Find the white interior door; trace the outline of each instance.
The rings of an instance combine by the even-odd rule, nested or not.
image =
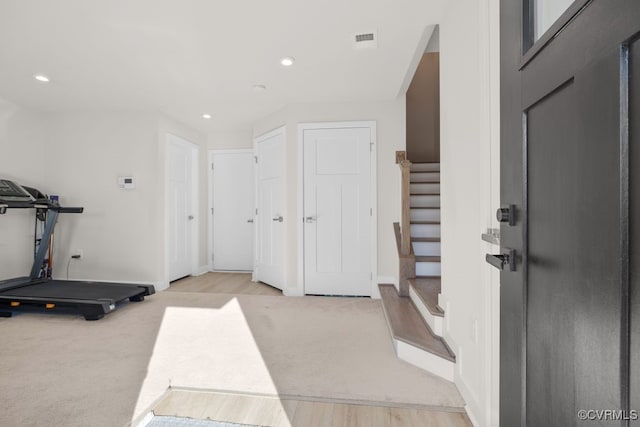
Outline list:
[[[193,221],[195,217],[195,213],[192,208],[194,195],[193,186],[193,151],[196,146],[178,137],[168,134],[167,139],[166,155],[167,159],[167,199],[167,211],[169,226],[168,252],[169,270],[169,282],[192,274]]]
[[[254,169],[255,171],[254,155],[252,150],[242,150],[244,151],[213,152],[212,159],[212,168],[213,244],[213,270],[252,271],[254,267],[254,236],[255,194],[254,190],[255,182]]]
[[[372,137],[370,128],[305,129],[303,135],[304,205],[304,281],[306,294],[338,295],[371,295],[372,268],[371,263],[371,232],[372,210],[370,149]]]
[[[285,245],[285,195],[284,191],[285,165],[285,141],[284,130],[282,130],[257,139],[257,154],[258,158],[257,169],[257,228],[258,232],[256,260],[256,280],[269,284],[283,290],[285,261],[284,255]]]

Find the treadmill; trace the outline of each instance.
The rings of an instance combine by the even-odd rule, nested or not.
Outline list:
[[[16,278],[0,281],[0,311],[0,317],[10,317],[13,310],[29,307],[40,307],[49,310],[57,308],[70,308],[76,310],[88,320],[97,320],[116,309],[118,304],[126,300],[134,302],[143,301],[145,296],[155,294],[154,285],[59,280],[41,276],[41,271],[48,249],[48,243],[53,233],[59,214],[79,214],[83,212],[83,207],[62,207],[56,202],[50,200],[36,189],[21,186],[12,181],[0,180],[0,214],[4,214],[9,209],[36,209],[37,213],[45,213],[45,224],[35,256],[30,276]]]

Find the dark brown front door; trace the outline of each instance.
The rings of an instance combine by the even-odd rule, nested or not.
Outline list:
[[[536,20],[545,18],[540,9],[550,1],[501,0],[501,200],[504,205],[515,205],[515,224],[503,223],[501,230],[503,250],[515,249],[516,271],[503,270],[501,277],[501,426],[640,425],[635,410],[640,411],[639,339],[640,271],[640,155],[640,0],[576,0],[547,29]]]

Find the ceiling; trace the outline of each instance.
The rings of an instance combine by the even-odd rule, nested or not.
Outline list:
[[[0,97],[29,108],[46,111],[128,110],[161,111],[201,131],[243,128],[291,103],[312,102],[343,102],[394,99],[402,90],[402,85],[419,49],[426,27],[439,22],[444,0],[57,0],[0,0]],[[353,34],[377,30],[378,49],[353,49]],[[293,67],[283,68],[278,61],[285,56],[296,57]],[[33,76],[39,72],[51,78],[50,84],[37,82]],[[267,91],[255,92],[252,85],[266,85]],[[211,120],[202,119],[202,113],[212,114]]]

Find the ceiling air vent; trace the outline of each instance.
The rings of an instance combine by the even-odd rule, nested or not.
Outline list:
[[[355,49],[372,48],[377,48],[377,33],[374,31],[370,31],[364,32],[354,34],[353,39],[353,46]]]

